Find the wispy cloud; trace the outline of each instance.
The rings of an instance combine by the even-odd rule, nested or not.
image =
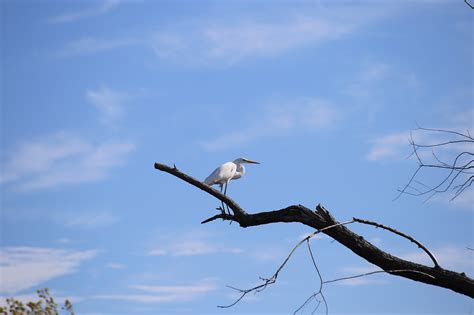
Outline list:
[[[67,57],[92,54],[105,51],[137,45],[148,49],[152,49],[159,58],[185,63],[197,64],[210,62],[230,65],[249,58],[265,58],[277,56],[299,48],[320,43],[341,37],[352,30],[353,25],[349,23],[335,23],[325,19],[308,17],[298,17],[287,21],[269,22],[259,22],[250,20],[242,22],[232,23],[217,22],[210,26],[202,20],[191,25],[187,25],[181,29],[175,27],[171,30],[141,35],[133,37],[109,38],[85,37],[70,41],[56,53],[61,57]]]
[[[280,246],[265,246],[264,248],[260,247],[254,249],[249,251],[249,256],[253,258],[257,261],[261,263],[276,262],[281,262],[288,254],[288,248]]]
[[[58,215],[56,220],[60,220],[61,224],[69,228],[83,228],[87,229],[102,228],[110,226],[118,222],[119,218],[115,215],[109,212],[104,211],[100,212],[89,212],[85,212],[70,214]]]
[[[43,138],[22,143],[10,152],[7,157],[2,157],[4,166],[0,178],[0,183],[13,185],[16,190],[25,191],[50,188],[66,184],[74,184],[101,180],[107,177],[111,169],[124,164],[126,155],[134,150],[135,146],[130,142],[121,141],[100,143],[96,144],[87,141],[81,137],[67,132],[61,132]]]
[[[208,233],[191,232],[189,233],[184,233],[168,235],[160,237],[158,242],[160,245],[154,247],[146,253],[150,256],[163,256],[167,255],[178,256],[189,256],[211,254],[220,252],[221,253],[230,253],[237,254],[243,252],[243,250],[223,245]]]
[[[194,300],[212,291],[216,290],[217,286],[215,280],[209,279],[204,279],[195,283],[184,285],[163,285],[135,284],[129,286],[132,290],[145,292],[144,293],[108,294],[96,295],[92,297],[96,299],[115,300],[124,300],[145,303],[163,303],[182,302]]]
[[[88,150],[90,145],[85,141],[79,137],[63,133],[59,133],[48,137],[34,141],[26,142],[19,145],[7,161],[3,163],[2,173],[0,177],[0,183],[15,181],[27,175],[34,175],[43,172],[52,168],[56,162],[73,157],[79,154],[82,154]]]
[[[472,275],[474,272],[474,251],[469,250],[465,247],[457,245],[445,245],[440,247],[429,249],[433,254],[441,266],[445,268],[451,269],[460,272],[464,272],[468,273]],[[402,254],[399,256],[405,259],[422,264],[429,265],[433,264],[430,258],[422,251],[413,252]]]
[[[116,91],[110,89],[106,87],[101,88],[96,90],[88,90],[86,93],[86,99],[95,106],[102,115],[101,120],[106,124],[113,124],[117,122],[120,118],[124,112],[123,105],[128,96],[126,94]]]
[[[331,239],[329,236],[323,233],[319,233],[315,235],[310,239],[312,240],[316,240]],[[305,233],[301,233],[295,240],[291,239],[292,242],[295,241],[299,242],[300,241],[312,234],[314,233],[312,232],[307,232]]]
[[[113,269],[123,269],[127,267],[123,264],[117,263],[109,263],[105,265],[106,268]]]
[[[451,117],[450,119],[452,124],[459,130],[463,132],[466,130],[474,131],[474,109],[472,108],[467,108],[466,110],[450,111],[449,114]],[[471,101],[474,96],[473,93],[471,95],[467,97],[468,100],[463,102],[470,104],[469,103],[469,98]]]
[[[97,256],[99,252],[97,250],[79,251],[62,250],[49,248],[25,247],[7,247],[0,250],[0,273],[1,277],[0,288],[0,292],[4,293],[13,294],[38,285],[51,279],[68,274],[76,272],[82,262],[93,258]]]
[[[218,20],[182,25],[180,29],[175,26],[172,30],[158,32],[152,40],[152,46],[158,57],[184,62],[197,63],[206,63],[230,65],[249,59],[262,58],[271,58],[284,55],[305,48],[316,49],[321,45],[346,37],[372,22],[396,11],[393,6],[380,7],[373,5],[369,6],[361,5],[351,7],[336,5],[315,7],[311,5],[281,12],[273,11],[273,17],[262,19],[258,13],[235,19]]]
[[[65,23],[72,22],[89,18],[105,14],[118,6],[120,2],[119,0],[104,0],[98,7],[91,8],[69,12],[50,18],[50,23]]]
[[[465,152],[474,152],[474,145],[471,143],[451,143],[447,145],[436,146],[438,144],[461,139],[452,136],[452,134],[443,132],[434,132],[417,129],[412,131],[406,131],[391,133],[377,137],[369,142],[372,144],[366,157],[368,161],[379,162],[388,162],[401,161],[410,158],[415,166],[421,164],[417,160],[418,156],[424,165],[451,165],[456,162],[456,166],[470,165],[470,155],[460,153]],[[462,173],[451,173],[448,168],[429,167],[425,167],[409,185],[407,192],[417,194],[424,194],[423,199],[452,205],[458,208],[470,209],[473,210],[474,192],[468,189],[464,190],[460,195],[456,196],[456,187],[461,187],[463,182],[469,183],[469,176]],[[443,129],[465,133],[468,132],[460,123],[457,127],[449,128]],[[427,147],[417,147],[415,156],[411,141],[418,145]],[[437,193],[431,189],[438,185],[436,188]],[[421,180],[430,178],[432,179],[427,181]]]
[[[379,62],[372,62],[364,67],[364,68],[358,75],[354,80],[354,82],[348,85],[343,91],[345,93],[353,97],[363,99],[365,100],[373,94],[372,90],[374,90],[374,86],[385,78],[386,78],[389,72],[390,68],[387,64]]]
[[[74,241],[70,240],[72,239],[67,238],[63,238],[65,237],[61,238],[55,241],[58,243],[61,244],[69,244]]]
[[[86,55],[112,50],[114,49],[127,47],[136,45],[142,43],[142,40],[134,38],[128,38],[108,39],[89,37],[85,37],[68,42],[60,50],[56,52],[56,56],[61,57],[68,57]]]
[[[438,195],[433,196],[432,200],[438,202],[440,202],[446,204],[453,205],[458,208],[463,209],[474,211],[474,189],[467,189],[459,195],[454,199],[453,200],[451,195],[436,194]]]
[[[411,142],[410,144],[411,138],[417,144],[434,144],[449,140],[449,135],[436,133],[431,133],[420,130],[414,130],[412,131],[405,131],[390,133],[377,137],[369,142],[373,144],[372,145],[366,157],[369,161],[376,161],[401,160],[406,158],[413,152]],[[450,155],[454,152],[462,152],[462,149],[471,150],[472,152],[472,146],[461,144],[460,145],[454,144],[450,146],[436,148],[437,150],[438,157],[446,157]],[[433,157],[431,151],[426,151],[418,150],[419,156],[428,158]],[[459,128],[454,128],[451,130],[456,130]]]
[[[297,50],[309,47],[313,48],[325,43],[345,37],[365,25],[387,14],[390,10],[378,8],[374,6],[359,6],[351,8],[351,12],[338,5],[322,10],[312,10],[313,14],[296,9],[291,12],[282,12],[274,14],[273,18],[262,19],[258,14],[243,16],[236,18],[206,20],[198,19],[184,22],[178,21],[170,25],[161,25],[160,30],[146,34],[137,34],[136,36],[111,39],[89,37],[70,42],[60,51],[59,55],[64,56],[82,55],[134,45],[153,50],[157,57],[169,61],[175,61],[181,64],[196,64],[231,65],[248,59],[277,57]]]
[[[341,92],[350,97],[352,103],[355,108],[366,113],[367,121],[370,122],[374,122],[376,118],[377,113],[384,103],[386,96],[379,91],[385,91],[388,84],[393,87],[395,81],[397,87],[405,84],[409,81],[414,83],[416,79],[413,74],[408,78],[406,74],[398,73],[401,71],[395,71],[389,64],[379,61],[363,62],[363,64],[358,74],[352,77],[346,86],[344,86]]]
[[[354,25],[350,23],[338,23],[317,17],[295,17],[291,19],[282,19],[277,22],[270,21],[266,22],[252,20],[240,21],[236,23],[215,23],[211,26],[199,26],[180,31],[160,32],[154,36],[152,43],[155,53],[162,58],[182,60],[195,62],[208,60],[221,61],[227,64],[232,64],[248,58],[273,57],[303,47],[338,38],[352,31]]]
[[[396,158],[400,159],[409,155],[410,151],[410,132],[396,132],[381,136],[380,136],[371,141],[372,145],[369,152],[366,157],[370,161],[374,161],[385,160],[389,159]]]
[[[412,151],[410,143],[411,138],[416,144],[429,145],[445,142],[454,139],[452,134],[440,132],[433,132],[417,129],[410,131],[402,131],[390,133],[376,137],[370,140],[371,146],[366,157],[369,161],[392,160],[399,160],[408,156]],[[443,126],[437,126],[435,128],[466,133],[471,133],[474,128],[474,124],[472,118],[474,114],[474,110],[469,109],[452,113],[447,119],[443,119]],[[453,153],[456,154],[464,151],[473,152],[474,150],[472,143],[455,143],[448,146],[444,146],[436,147],[436,153],[439,158],[446,158],[453,157]],[[419,155],[433,158],[431,149],[428,153],[420,149],[418,151]]]
[[[275,105],[253,110],[252,115],[252,119],[249,124],[239,129],[210,140],[202,141],[201,144],[204,148],[211,151],[225,149],[245,144],[259,139],[266,138],[276,137],[303,130],[310,131],[325,129],[331,127],[340,117],[340,113],[334,105],[328,102],[317,99],[306,99],[297,101],[287,105]]]

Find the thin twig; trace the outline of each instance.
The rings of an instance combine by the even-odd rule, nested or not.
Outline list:
[[[429,195],[423,202],[428,202],[435,194],[447,192],[450,188],[454,186],[456,191],[451,201],[456,198],[470,186],[470,178],[466,179],[460,175],[467,175],[474,174],[471,170],[474,169],[474,160],[466,161],[465,156],[474,156],[474,152],[465,151],[458,153],[450,164],[440,159],[433,148],[451,146],[463,143],[474,144],[474,140],[468,129],[467,134],[455,131],[440,129],[435,129],[418,127],[416,130],[446,134],[458,137],[462,139],[454,139],[432,144],[424,144],[416,143],[413,136],[413,131],[410,132],[410,137],[409,142],[412,148],[412,152],[410,156],[415,156],[418,163],[418,167],[412,175],[407,183],[402,189],[398,189],[398,194],[393,200],[397,200],[400,196],[404,194],[416,196]],[[420,173],[421,169],[436,169],[448,171],[442,180],[432,187],[422,184],[427,189],[420,190],[412,186],[412,182],[420,183],[416,178]],[[435,163],[426,163],[418,151],[427,148],[432,148],[431,153],[434,159]],[[458,185],[459,180],[463,183]]]
[[[474,9],[474,6],[470,4],[467,0],[464,0],[465,3],[472,9]]]
[[[218,308],[228,308],[233,306],[239,302],[244,296],[253,291],[260,292],[270,285],[276,282],[278,276],[281,271],[285,266],[290,259],[293,254],[299,246],[317,234],[330,229],[341,226],[349,224],[356,222],[355,220],[352,220],[341,223],[334,224],[320,229],[314,232],[307,236],[298,243],[294,247],[287,256],[283,262],[277,269],[273,275],[269,278],[259,278],[264,282],[261,284],[254,287],[247,289],[243,289],[237,288],[230,286],[226,286],[241,293],[240,297],[232,303],[228,305],[219,305]]]
[[[353,221],[364,224],[370,225],[387,230],[393,233],[403,237],[409,240],[414,243],[420,248],[424,250],[431,259],[433,262],[436,268],[440,267],[437,261],[432,253],[422,244],[418,241],[412,237],[408,235],[390,227],[371,221],[357,218],[353,218]]]
[[[380,273],[387,273],[392,274],[410,272],[415,273],[422,274],[431,278],[435,279],[435,277],[431,275],[421,271],[404,269],[399,269],[401,270],[379,270],[365,273],[357,275],[345,277],[334,279],[332,280],[324,281],[323,284],[332,283],[340,281],[352,279],[361,277],[375,274]]]
[[[469,130],[467,130],[467,135],[460,132],[455,131],[451,130],[443,129],[438,129],[422,127],[419,127],[414,130],[421,130],[433,132],[437,132],[450,134],[459,135],[459,136],[467,138],[471,140],[474,140],[474,138],[470,136]]]

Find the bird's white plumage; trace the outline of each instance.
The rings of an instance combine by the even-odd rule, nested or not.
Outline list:
[[[236,172],[237,166],[234,162],[226,162],[217,168],[205,179],[204,183],[208,184],[206,185],[211,185],[218,184],[222,185],[226,183],[230,180],[232,179]]]
[[[246,163],[261,164],[258,162],[254,161],[243,158],[239,158],[231,162],[227,162],[223,164],[214,170],[204,181],[204,183],[211,186],[211,185],[219,184],[221,193],[224,186],[224,195],[226,194],[229,181],[232,180],[241,178],[245,173],[245,167],[241,164]],[[224,203],[225,202],[221,201],[221,207],[216,209],[220,209],[224,214]],[[230,215],[230,211],[227,205],[227,211]]]
[[[217,168],[206,178],[204,182],[208,185],[213,185],[218,184],[222,187],[224,185],[228,184],[229,181],[241,178],[245,173],[245,168],[242,164],[246,163],[261,164],[258,162],[243,158],[239,158],[231,162],[227,162],[223,164]]]

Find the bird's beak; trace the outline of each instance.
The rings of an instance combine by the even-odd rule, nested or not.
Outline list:
[[[261,164],[259,162],[251,160],[246,159],[245,161],[248,163],[253,164]]]

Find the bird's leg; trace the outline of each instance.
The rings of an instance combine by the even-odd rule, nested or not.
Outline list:
[[[224,193],[225,196],[226,194],[227,188],[228,182],[228,180],[225,184]],[[226,204],[227,213],[230,215],[230,211],[228,205]]]
[[[222,200],[221,202],[221,206],[220,211],[221,209],[222,214],[225,214],[224,202]],[[220,184],[220,192],[222,193],[223,188],[223,184]],[[224,193],[225,195],[225,192]]]

